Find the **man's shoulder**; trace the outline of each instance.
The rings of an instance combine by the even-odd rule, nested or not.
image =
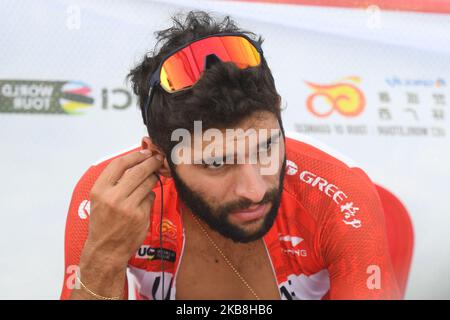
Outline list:
[[[291,132],[286,133],[286,154],[288,160],[294,159],[307,158],[318,163],[323,163],[324,165],[345,167],[349,168],[358,167],[360,166],[354,160],[321,141],[311,137],[299,133]]]
[[[289,190],[297,190],[296,193],[300,192],[304,192],[312,188],[324,193],[331,188],[338,186],[345,187],[349,191],[366,187],[373,188],[373,183],[365,171],[352,159],[322,142],[311,137],[295,133],[287,133],[286,138],[286,182],[285,187]]]
[[[319,225],[324,226],[328,224],[343,227],[343,233],[348,229],[358,228],[364,223],[369,225],[381,216],[382,207],[375,184],[363,169],[350,159],[340,154],[326,146],[301,136],[287,140],[286,157],[287,157],[285,182],[283,187],[286,192],[286,205],[291,211],[301,213],[303,210],[294,210],[292,206],[301,206],[314,220]],[[369,218],[362,219],[360,215],[355,215],[358,210],[371,213]],[[303,216],[303,221],[307,220]]]

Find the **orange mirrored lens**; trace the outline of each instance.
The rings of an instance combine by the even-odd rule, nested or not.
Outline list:
[[[234,62],[240,69],[256,66],[260,64],[260,55],[256,48],[245,38],[238,36],[216,36],[207,38],[194,42],[171,56],[163,63],[160,76],[161,85],[166,91],[171,92],[177,91],[191,86],[197,82],[203,72],[206,55],[214,54],[224,62]]]

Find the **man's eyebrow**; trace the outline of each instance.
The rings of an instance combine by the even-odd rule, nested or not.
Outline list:
[[[281,134],[280,130],[276,130],[278,132],[272,135],[267,139],[266,140],[259,143],[256,149],[256,151],[261,149],[263,147],[272,143],[277,143],[279,138],[280,138]],[[222,160],[220,161],[226,162],[227,159],[233,159],[237,156],[237,152],[233,153],[235,154],[227,154],[222,156],[212,157],[206,159],[202,159],[203,163],[212,163],[217,160]]]

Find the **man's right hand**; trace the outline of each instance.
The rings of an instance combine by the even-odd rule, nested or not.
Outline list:
[[[91,210],[89,224],[89,233],[80,260],[80,277],[83,282],[90,290],[105,293],[110,295],[123,289],[127,264],[129,259],[138,249],[146,237],[150,223],[150,212],[154,201],[155,195],[152,190],[158,180],[155,173],[163,163],[161,155],[152,156],[149,150],[140,150],[115,159],[105,168],[96,181],[90,192]],[[112,284],[116,278],[124,278],[119,284]]]

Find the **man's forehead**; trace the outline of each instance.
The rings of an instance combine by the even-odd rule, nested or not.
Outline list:
[[[280,126],[277,119],[273,114],[266,112],[260,112],[243,121],[235,127],[229,128],[222,128],[218,129],[212,128],[205,130],[199,134],[203,135],[204,144],[210,144],[211,142],[223,144],[233,144],[246,141],[252,141],[256,138],[257,141],[263,139],[265,140],[270,138]]]
[[[279,128],[250,128],[246,129],[238,128],[232,128],[234,129],[216,130],[204,130],[202,137],[202,143],[200,144],[196,143],[192,144],[193,148],[203,148],[207,146],[211,146],[213,144],[217,147],[225,147],[228,145],[247,145],[251,146],[262,143],[272,138],[272,139],[279,135]]]
[[[276,116],[267,112],[262,112],[251,117],[232,128],[213,128],[203,129],[201,121],[194,121],[194,132],[190,132],[185,129],[180,129],[171,137],[179,142],[172,151],[173,162],[178,164],[183,163],[189,164],[190,163],[199,164],[220,158],[224,158],[229,159],[237,157],[241,160],[248,155],[254,155],[260,150],[264,151],[269,144],[276,143],[281,135],[280,125]]]

